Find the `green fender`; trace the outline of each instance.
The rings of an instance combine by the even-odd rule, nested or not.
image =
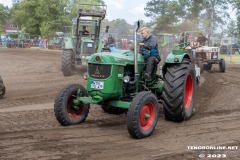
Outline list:
[[[167,68],[168,65],[178,63],[182,63],[182,62],[184,58],[189,59],[191,59],[189,54],[185,52],[187,51],[185,50],[173,50],[173,52],[169,54],[166,58],[162,68],[163,78],[166,72]]]
[[[65,46],[64,44],[65,49],[73,49],[74,48],[73,43],[74,45],[73,40],[73,39],[69,37],[65,37],[64,40],[64,42]]]

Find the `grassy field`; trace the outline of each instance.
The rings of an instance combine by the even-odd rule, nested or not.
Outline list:
[[[238,64],[240,64],[240,54],[237,53],[232,55],[220,54],[220,58],[224,58],[227,63]]]

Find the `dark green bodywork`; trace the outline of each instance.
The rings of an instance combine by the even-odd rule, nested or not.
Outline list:
[[[131,101],[136,94],[141,91],[151,91],[160,99],[163,91],[163,87],[164,77],[156,72],[152,75],[150,79],[146,79],[142,78],[145,63],[142,55],[138,53],[138,77],[137,81],[135,85],[135,89],[130,93],[128,98],[124,97],[123,93],[125,92],[124,88],[125,86],[123,80],[125,67],[130,66],[134,66],[134,52],[127,50],[117,50],[113,52],[108,52],[96,53],[91,56],[88,62],[88,70],[87,87],[87,91],[90,97],[81,97],[81,93],[80,91],[75,104],[76,106],[80,102],[87,104],[102,104],[114,107],[126,108],[130,107]],[[173,63],[181,63],[184,58],[190,58],[186,51],[187,50],[173,50],[171,54],[169,54],[165,61],[163,65],[163,76],[166,71],[167,67]],[[102,88],[98,89],[91,86],[97,83],[101,84]],[[106,72],[110,69],[110,73],[106,77],[102,73]]]

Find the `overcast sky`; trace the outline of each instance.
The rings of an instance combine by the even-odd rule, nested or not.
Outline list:
[[[133,24],[138,20],[143,20],[147,22],[151,20],[145,16],[144,17],[145,10],[144,12],[144,7],[145,7],[147,2],[151,0],[104,0],[107,6],[107,19],[110,20],[116,19],[119,18],[125,19],[129,24]],[[0,4],[1,3],[6,6],[10,6],[9,7],[12,5],[12,1],[10,0],[0,0]],[[231,17],[231,18],[236,19],[235,13],[237,12],[229,9],[229,13]]]
[[[144,17],[145,10],[144,12],[144,7],[149,0],[108,0],[104,0],[107,6],[107,19],[110,20],[111,20],[119,18],[125,19],[129,24],[133,24],[138,20],[150,21],[150,19],[145,16]],[[12,5],[12,1],[10,0],[0,0],[0,4],[1,2],[4,6],[8,6],[10,7]]]

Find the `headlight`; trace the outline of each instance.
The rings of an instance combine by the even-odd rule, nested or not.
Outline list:
[[[129,77],[128,75],[123,78],[124,83],[129,83],[130,79],[130,75]]]
[[[88,76],[88,73],[86,71],[84,74],[83,72],[83,76],[82,74],[84,80],[87,80]]]

